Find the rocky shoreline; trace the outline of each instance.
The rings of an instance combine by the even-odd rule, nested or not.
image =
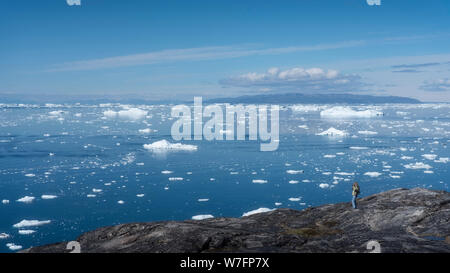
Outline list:
[[[289,209],[280,209],[239,218],[215,218],[202,220],[172,221],[141,223],[132,223],[100,228],[83,234],[75,240],[80,244],[80,251],[84,253],[96,252],[192,253],[219,252],[223,253],[238,252],[256,253],[261,252],[279,252],[283,253],[294,252],[304,253],[343,252],[369,252],[373,251],[390,252],[439,252],[450,253],[450,193],[445,191],[436,191],[418,188],[413,189],[396,189],[361,198],[357,210],[352,209],[350,202],[326,205],[306,209],[301,211]],[[25,253],[54,253],[71,252],[67,248],[68,241],[54,244],[34,247],[21,251]]]

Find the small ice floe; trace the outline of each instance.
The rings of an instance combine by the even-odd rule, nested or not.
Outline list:
[[[343,176],[353,176],[355,175],[354,171],[353,173],[343,172],[336,172],[333,174]]]
[[[358,131],[359,134],[364,135],[375,135],[379,133],[372,131],[365,130],[363,131]]]
[[[10,235],[6,233],[0,233],[0,239],[6,239],[10,237]]]
[[[337,156],[335,155],[328,154],[326,155],[322,156],[325,158],[334,158]]]
[[[207,198],[201,198],[196,201],[201,202],[206,202],[210,200]]]
[[[367,147],[356,146],[353,146],[349,147],[350,149],[355,150],[365,150],[369,148]]]
[[[275,202],[275,204],[274,202],[275,206],[281,206],[283,204],[280,202]]]
[[[14,228],[23,228],[30,227],[39,226],[47,224],[50,224],[51,222],[50,220],[46,220],[42,221],[38,220],[27,220],[25,219],[21,221],[20,222],[13,225]]]
[[[117,201],[118,204],[122,204],[126,203],[122,200]]]
[[[137,194],[136,196],[139,198],[141,198],[145,196],[145,194]]]
[[[117,117],[122,119],[134,121],[142,119],[146,117],[148,112],[148,111],[143,110],[138,108],[129,108],[129,109],[117,111],[109,110],[103,112],[104,116],[108,118],[117,118]]]
[[[3,199],[2,202],[2,204],[8,204],[11,202],[9,200],[5,199]]]
[[[143,166],[146,164],[142,162],[140,162],[135,164],[138,166]]]
[[[94,194],[87,194],[87,197],[90,198],[94,198],[97,196]]]
[[[365,173],[364,174],[364,175],[369,176],[374,178],[379,176],[383,174],[379,172],[367,172]]]
[[[215,181],[217,179],[213,178],[208,179],[211,181]]]
[[[315,134],[321,136],[326,136],[341,137],[346,136],[349,134],[345,131],[340,130],[333,128],[335,127],[330,127],[329,129],[324,131],[320,133]]]
[[[428,174],[432,174],[435,172],[431,170],[425,170],[424,173]]]
[[[411,160],[414,158],[410,156],[402,156],[401,159],[404,160]]]
[[[35,230],[20,230],[17,232],[21,235],[28,235],[32,234],[36,232]]]
[[[267,180],[258,179],[254,179],[253,178],[252,183],[260,184],[264,184],[268,182]]]
[[[405,168],[408,169],[429,169],[433,168],[429,165],[422,162],[417,162],[413,164],[411,164],[413,163],[404,165]]]
[[[172,174],[173,172],[174,171],[164,170],[160,172],[163,174]]]
[[[32,196],[26,196],[21,198],[20,197],[17,201],[16,199],[17,202],[29,203],[34,202],[32,201],[36,198]]]
[[[41,199],[48,199],[46,200],[50,199],[54,199],[58,197],[55,195],[43,195],[42,194]]]
[[[330,186],[330,185],[326,183],[323,183],[319,184],[319,187],[323,189],[331,187]]]
[[[311,181],[307,179],[302,180],[303,183],[310,183]]]
[[[250,211],[243,213],[242,217],[244,217],[260,213],[269,212],[274,210],[275,209],[271,209],[262,207],[263,208],[260,208]]]
[[[292,202],[297,202],[301,200],[301,197],[292,197],[287,199]]]
[[[431,160],[435,160],[437,157],[437,155],[433,154],[423,154],[422,157],[424,157],[426,159]]]
[[[144,144],[143,147],[148,150],[155,152],[174,151],[196,151],[198,146],[194,145],[190,145],[178,143],[171,143],[166,140],[161,140],[155,142],[151,144]]]
[[[292,184],[297,184],[300,182],[297,180],[291,180],[287,183]]]
[[[361,111],[354,110],[350,107],[342,106],[336,106],[329,109],[324,110],[320,112],[320,116],[324,118],[340,119],[351,118],[370,118],[379,116],[383,116],[383,112],[377,111],[378,110],[369,109]]]
[[[310,128],[306,125],[299,125],[298,128],[306,129],[306,130]]]
[[[22,249],[22,246],[21,245],[17,245],[13,243],[7,243],[6,245],[10,250],[15,251]]]
[[[303,170],[287,170],[286,173],[291,174],[300,174],[304,172]]]
[[[214,216],[210,214],[205,214],[207,215],[196,215],[192,217],[192,220],[202,220],[207,219],[214,218]]]
[[[181,181],[185,179],[182,177],[169,177],[168,180],[171,181]]]
[[[333,174],[330,172],[322,172],[322,175],[328,175],[326,176]]]
[[[93,187],[92,192],[97,193],[103,192],[102,191],[102,189],[98,189],[94,188]]]
[[[29,173],[24,175],[27,177],[35,177],[36,175],[32,173]]]
[[[437,160],[434,160],[434,162],[439,163],[448,163],[450,160],[448,157],[442,157]]]
[[[394,179],[398,179],[402,177],[398,175],[394,175],[390,174],[389,176]]]
[[[144,134],[148,134],[152,132],[153,131],[149,128],[144,128],[146,129],[141,129],[137,130],[140,132],[138,133]]]

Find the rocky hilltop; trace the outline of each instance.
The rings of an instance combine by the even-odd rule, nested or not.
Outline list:
[[[350,202],[320,206],[299,211],[290,209],[281,209],[239,218],[218,218],[195,221],[191,220],[179,222],[173,221],[142,223],[133,223],[101,228],[81,235],[76,241],[80,242],[81,252],[142,252],[175,253],[220,252],[369,252],[368,242],[374,240],[378,241],[381,252],[450,252],[450,192],[416,189],[396,189],[359,199],[359,206],[357,210],[352,209]],[[30,248],[22,252],[70,252],[66,249],[67,241],[55,244]]]

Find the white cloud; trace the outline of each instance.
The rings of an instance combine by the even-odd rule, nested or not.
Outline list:
[[[444,79],[439,79],[431,81],[425,81],[421,87],[422,90],[429,91],[439,92],[450,91],[450,79],[446,78]]]
[[[296,67],[284,70],[277,68],[271,68],[263,73],[251,72],[219,81],[223,86],[233,86],[251,88],[260,88],[283,89],[307,91],[331,91],[335,92],[344,91],[360,91],[364,86],[358,75],[350,74],[343,74],[336,70],[317,68],[306,68]]]
[[[76,5],[79,6],[81,5],[81,0],[66,0],[66,3],[70,6]]]
[[[275,48],[258,48],[254,49],[246,47],[232,46],[201,47],[197,48],[177,49],[170,49],[145,53],[111,57],[99,59],[69,62],[57,65],[46,71],[50,72],[61,71],[70,71],[91,70],[132,66],[181,61],[192,61],[209,60],[226,59],[258,55],[275,55],[302,52],[316,51],[355,47],[365,44],[365,41],[348,41],[326,44],[321,44],[309,46],[298,46]]]

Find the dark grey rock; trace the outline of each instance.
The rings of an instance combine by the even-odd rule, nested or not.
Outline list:
[[[396,189],[359,199],[359,209],[354,210],[349,202],[310,208],[300,211],[289,209],[281,209],[239,218],[217,218],[198,221],[133,223],[101,228],[81,235],[76,241],[80,242],[82,252],[144,252],[167,253],[222,252],[368,252],[367,243],[374,239],[381,245],[381,252],[450,252],[450,193],[416,188],[414,189]],[[66,248],[67,242],[30,248],[21,252],[69,252]]]

